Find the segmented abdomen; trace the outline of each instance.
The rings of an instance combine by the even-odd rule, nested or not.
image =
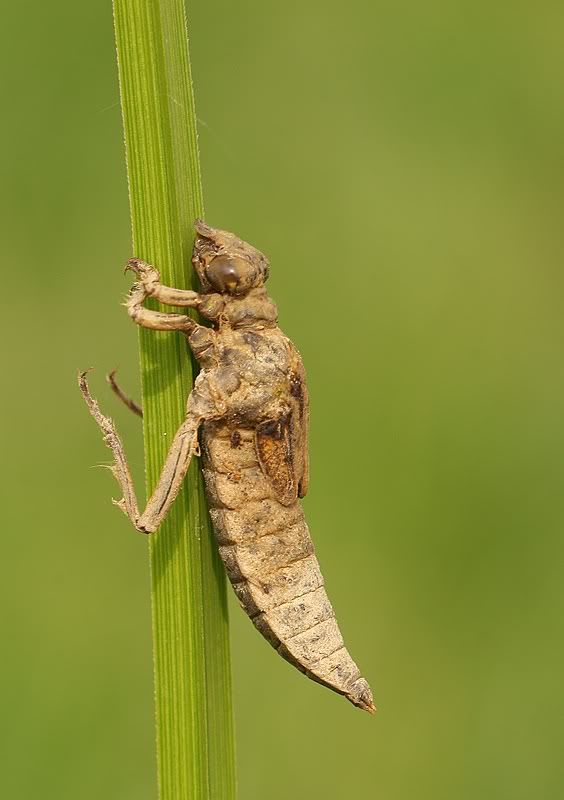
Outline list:
[[[203,466],[210,512],[221,555],[228,575],[242,607],[262,634],[281,655],[311,678],[344,695],[356,705],[370,711],[374,710],[370,688],[346,649],[325,590],[323,580],[300,502],[285,507],[276,498],[269,482],[262,472],[256,456],[253,430],[207,424],[203,432]]]

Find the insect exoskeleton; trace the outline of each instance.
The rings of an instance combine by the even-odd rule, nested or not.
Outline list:
[[[346,649],[326,592],[300,501],[308,489],[308,436],[309,404],[305,372],[297,349],[278,327],[276,307],[263,286],[269,275],[269,262],[262,253],[233,234],[197,221],[193,261],[201,286],[201,293],[162,286],[156,267],[134,258],[128,264],[138,277],[127,303],[128,313],[137,324],[157,330],[176,330],[184,333],[201,369],[187,403],[186,418],[174,438],[156,489],[140,515],[121,442],[110,419],[102,415],[82,375],[81,390],[115,457],[114,473],[124,492],[119,504],[139,530],[150,533],[158,527],[178,493],[192,456],[201,451],[210,513],[223,562],[238,599],[258,630],[283,657],[312,679],[347,697],[355,705],[370,712],[375,710],[369,686]],[[143,307],[147,296],[166,304],[196,308],[212,327],[200,325],[187,315],[159,313]]]

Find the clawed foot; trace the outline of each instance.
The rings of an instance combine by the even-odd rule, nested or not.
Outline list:
[[[145,296],[151,296],[160,284],[160,273],[154,266],[138,258],[131,258],[127,263],[125,267],[124,272],[131,270],[136,274],[139,284],[143,289]]]
[[[156,267],[138,258],[132,258],[126,263],[125,271],[130,270],[135,273],[137,279],[129,291],[125,304],[130,317],[138,324],[147,328],[164,331],[171,330],[178,330],[186,333],[193,330],[197,327],[197,323],[189,316],[177,314],[166,314],[142,307],[146,298],[151,297],[162,304],[185,307],[198,308],[200,301],[200,295],[196,292],[163,286],[160,281],[160,272]]]

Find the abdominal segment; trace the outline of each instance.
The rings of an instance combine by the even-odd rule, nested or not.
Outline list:
[[[269,481],[264,475],[257,459],[254,430],[215,425],[203,428],[203,466],[211,517],[226,571],[243,608],[259,631],[282,656],[311,678],[344,695],[355,704],[370,711],[374,710],[370,690],[344,645],[324,584],[302,509],[298,501],[286,506],[279,502]]]

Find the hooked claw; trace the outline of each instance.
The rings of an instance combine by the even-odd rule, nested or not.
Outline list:
[[[124,274],[129,270],[135,273],[139,280],[139,284],[147,296],[150,296],[160,282],[160,273],[154,266],[138,258],[131,258],[127,263],[124,270]]]
[[[150,265],[140,259],[136,258],[131,258],[125,266],[124,270],[124,274],[128,271],[133,271],[136,275],[140,276],[144,269],[150,267]]]

